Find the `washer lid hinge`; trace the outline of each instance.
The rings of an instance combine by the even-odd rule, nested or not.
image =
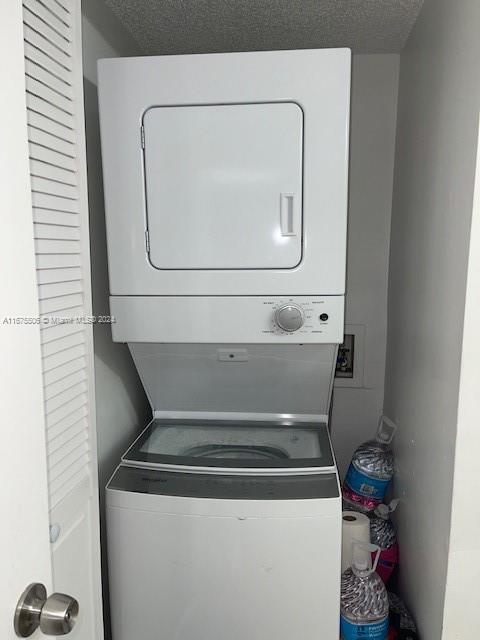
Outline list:
[[[149,253],[150,253],[150,244],[149,233],[148,228],[145,232],[145,240],[146,252]]]
[[[145,132],[143,124],[140,129],[140,133],[141,145],[142,149],[145,149]]]

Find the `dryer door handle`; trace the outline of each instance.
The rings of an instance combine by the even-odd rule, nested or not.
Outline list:
[[[282,236],[296,236],[296,233],[294,229],[294,194],[290,193],[282,193],[280,196],[280,227]]]

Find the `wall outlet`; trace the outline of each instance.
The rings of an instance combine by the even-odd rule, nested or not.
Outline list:
[[[334,387],[345,387],[354,388],[363,387],[364,381],[364,361],[365,339],[365,325],[345,325],[344,332],[344,342],[339,346],[336,365]]]

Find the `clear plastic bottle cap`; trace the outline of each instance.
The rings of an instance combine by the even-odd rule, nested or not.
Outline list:
[[[357,540],[353,540],[352,543],[352,565],[351,563],[352,571],[357,575],[361,575],[362,577],[366,577],[375,571],[377,566],[379,557],[381,550],[379,546]],[[372,553],[376,553],[375,561],[372,568]]]
[[[381,415],[379,421],[378,427],[377,429],[376,440],[384,444],[390,444],[392,441],[396,431],[397,427],[386,415]]]
[[[399,499],[392,499],[389,505],[382,503],[378,504],[374,510],[374,514],[379,517],[387,520],[392,512],[394,512],[398,505],[400,501]]]
[[[390,510],[389,506],[385,504],[381,503],[376,507],[374,511],[375,515],[386,520],[387,519],[389,518]]]
[[[354,559],[354,565],[356,569],[363,571],[372,568],[368,566],[368,562],[366,557],[361,556],[363,557],[358,556],[358,557]]]

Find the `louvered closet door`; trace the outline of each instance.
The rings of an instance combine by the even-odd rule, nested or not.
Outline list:
[[[82,76],[80,0],[23,0],[26,94],[32,202],[41,331],[48,479],[54,589],[74,595],[80,602],[81,615],[79,623],[70,636],[82,640],[102,638],[98,517],[98,496],[95,439],[95,417],[93,395],[93,355],[92,326],[88,323],[91,307]]]

